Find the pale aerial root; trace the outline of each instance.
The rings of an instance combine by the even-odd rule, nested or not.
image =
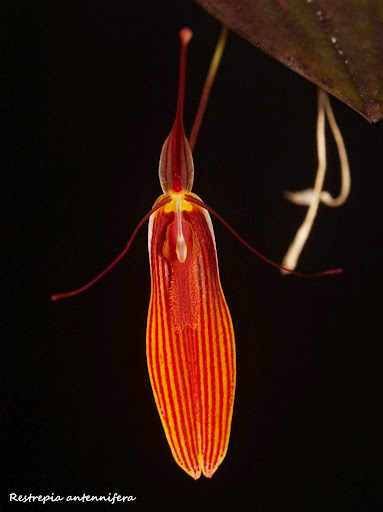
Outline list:
[[[317,214],[318,208],[320,202],[331,207],[336,207],[342,205],[349,196],[351,184],[350,171],[347,154],[341,133],[335,119],[327,93],[323,89],[318,89],[317,145],[318,159],[318,164],[314,187],[313,189],[307,189],[296,192],[286,192],[283,194],[285,198],[298,205],[307,205],[308,209],[304,220],[288,249],[281,265],[290,269],[295,269],[301,253],[311,231],[313,223]],[[337,146],[341,172],[341,187],[339,195],[334,198],[329,192],[322,190],[327,167],[326,150],[325,125],[326,116]],[[287,274],[282,269],[281,274]]]

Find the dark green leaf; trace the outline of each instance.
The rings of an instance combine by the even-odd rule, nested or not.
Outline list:
[[[335,96],[356,110],[372,123],[383,118],[383,0],[196,0],[202,7],[232,30],[287,66]]]

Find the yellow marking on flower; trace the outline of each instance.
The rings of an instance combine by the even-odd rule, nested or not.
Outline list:
[[[164,206],[164,213],[177,212],[177,205],[179,205],[182,211],[189,211],[189,212],[193,210],[193,206],[190,202],[185,199],[185,192],[178,193],[170,192],[170,193],[160,196],[157,200],[155,204],[159,201],[160,197],[162,199],[167,195],[171,196],[171,200]]]

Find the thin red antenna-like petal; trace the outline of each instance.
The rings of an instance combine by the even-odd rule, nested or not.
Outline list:
[[[210,212],[214,216],[247,248],[258,257],[277,269],[281,269],[289,273],[298,277],[308,278],[312,278],[323,277],[323,276],[339,274],[343,272],[343,269],[338,268],[332,269],[317,273],[303,273],[286,268],[268,258],[248,243],[233,229],[229,223],[225,220],[214,210],[209,206],[202,201],[193,196],[186,194],[185,199],[190,202],[194,203]]]
[[[146,214],[139,222],[136,226],[126,246],[122,252],[100,273],[86,284],[74,290],[62,293],[56,294],[51,295],[51,300],[54,301],[75,296],[82,293],[92,286],[98,281],[106,274],[126,255],[130,248],[133,242],[136,235],[142,226],[149,218],[152,214],[162,207],[172,199],[170,197],[166,197],[161,201]]]

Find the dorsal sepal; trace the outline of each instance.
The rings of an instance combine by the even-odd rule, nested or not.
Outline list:
[[[190,147],[184,131],[183,120],[183,109],[185,86],[186,54],[188,44],[192,36],[192,31],[187,28],[182,28],[179,34],[181,42],[181,49],[179,73],[179,84],[176,117],[171,131],[164,144],[161,153],[159,165],[159,176],[161,187],[164,193],[173,192],[191,192],[194,178],[194,168],[192,155]]]

